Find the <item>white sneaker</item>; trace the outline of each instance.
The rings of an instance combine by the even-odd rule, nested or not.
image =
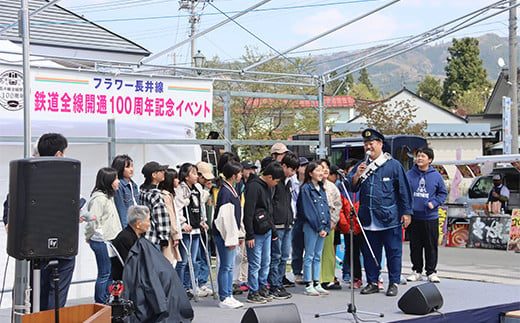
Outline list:
[[[414,272],[405,279],[408,281],[413,282],[418,281],[422,281],[422,274],[420,273]]]
[[[231,300],[237,305],[237,309],[239,307],[243,307],[244,305],[243,303],[237,300],[232,296],[228,297],[232,299]]]
[[[235,303],[231,297],[227,297],[222,301],[219,302],[219,307],[222,308],[234,309],[240,307],[237,303]]]
[[[213,295],[213,291],[208,286],[204,285],[205,286],[202,286],[198,288],[199,292],[199,297],[200,295],[200,291],[205,291],[203,292],[207,294],[204,296],[211,296]],[[202,297],[204,297],[203,295]]]
[[[436,273],[431,273],[433,274],[428,275],[428,278],[429,282],[436,283],[440,283],[440,280]]]
[[[197,296],[200,297],[205,297],[209,295],[207,289],[204,289],[205,286],[201,286],[203,287],[198,287],[197,290]]]

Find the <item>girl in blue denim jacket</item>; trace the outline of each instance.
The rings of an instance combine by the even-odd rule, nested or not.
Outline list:
[[[304,219],[304,226],[303,224],[305,252],[303,263],[303,279],[306,285],[304,294],[312,296],[327,295],[330,293],[322,287],[319,283],[321,259],[325,236],[330,232],[330,213],[326,195],[322,182],[323,178],[323,170],[322,166],[314,162],[310,162],[306,169],[304,183],[300,190],[297,202],[297,206],[298,218]]]

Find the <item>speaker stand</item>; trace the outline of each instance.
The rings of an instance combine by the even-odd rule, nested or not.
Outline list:
[[[32,261],[33,265],[33,273],[32,282],[33,286],[32,287],[33,291],[32,295],[33,299],[32,304],[32,313],[35,313],[40,311],[40,305],[41,283],[41,263],[40,259],[36,259]]]
[[[356,323],[360,321],[364,321],[357,316],[358,313],[363,314],[376,316],[380,317],[384,317],[384,313],[379,313],[363,311],[357,310],[355,305],[354,288],[354,260],[353,253],[354,245],[353,241],[354,231],[354,217],[355,217],[363,233],[363,235],[368,246],[372,253],[372,256],[376,264],[379,265],[377,260],[373,252],[369,242],[363,230],[363,228],[357,216],[357,213],[355,209],[354,204],[351,199],[349,193],[344,184],[344,176],[341,180],[341,183],[348,201],[351,209],[349,214],[350,218],[350,228],[349,233],[350,239],[350,281],[351,301],[348,305],[346,310],[342,310],[338,311],[322,313],[318,313],[313,317],[318,318],[324,316],[328,316],[346,313],[350,313]]]
[[[54,307],[55,319],[55,323],[59,323],[60,319],[59,318],[59,279],[58,264],[59,264],[58,260],[52,260],[48,263],[48,267],[52,268],[54,287]]]

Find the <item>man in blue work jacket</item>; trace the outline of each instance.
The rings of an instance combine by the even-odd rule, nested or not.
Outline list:
[[[382,152],[384,137],[380,132],[373,129],[365,129],[362,133],[366,158],[358,163],[347,176],[346,180],[354,192],[359,192],[360,204],[358,216],[368,239],[369,245],[365,243],[363,247],[363,258],[368,284],[361,290],[361,294],[371,294],[379,292],[378,283],[383,246],[385,249],[388,270],[389,282],[386,296],[396,296],[398,292],[398,285],[400,281],[402,256],[402,224],[406,227],[410,224],[412,211],[412,193],[404,169],[400,163],[388,154]]]

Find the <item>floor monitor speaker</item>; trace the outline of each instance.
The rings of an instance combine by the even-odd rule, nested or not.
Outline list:
[[[296,305],[297,304],[291,303],[287,304],[268,305],[258,306],[249,307],[242,318],[241,323],[302,323],[301,318]]]
[[[404,313],[409,314],[424,315],[441,308],[443,304],[443,298],[434,283],[428,283],[410,288],[398,301],[398,306]]]

